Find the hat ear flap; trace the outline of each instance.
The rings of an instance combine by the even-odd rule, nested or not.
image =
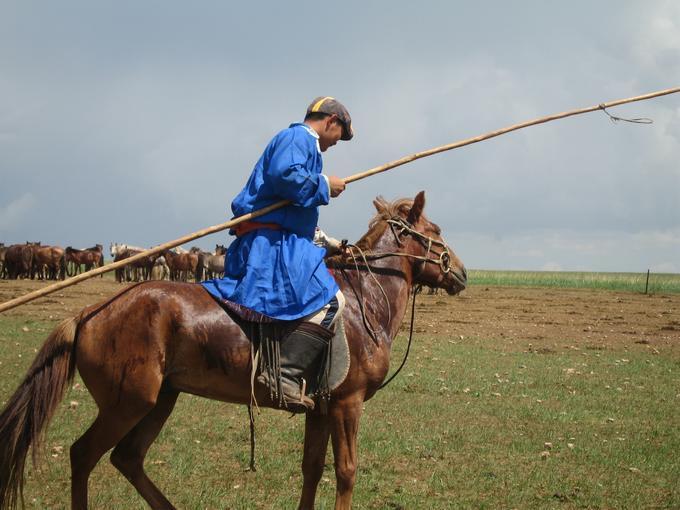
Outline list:
[[[425,203],[425,191],[420,191],[416,196],[414,200],[413,205],[410,210],[408,214],[407,221],[412,224],[415,224],[419,221],[424,209]]]

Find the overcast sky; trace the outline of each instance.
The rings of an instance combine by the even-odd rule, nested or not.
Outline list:
[[[347,106],[354,120],[355,140],[340,143],[323,155],[325,172],[346,177],[410,154],[548,114],[680,86],[680,1],[554,1],[496,2],[414,1],[275,2],[81,1],[42,2],[4,0],[0,5],[0,242],[32,241],[78,247],[123,242],[148,247],[230,219],[229,205],[272,135],[301,118],[314,96],[333,95]],[[613,124],[601,111],[538,126],[419,161],[349,185],[345,193],[321,210],[321,226],[334,237],[356,240],[366,231],[376,194],[393,199],[426,190],[428,216],[442,227],[444,236],[470,269],[501,269],[680,272],[680,93],[612,109],[614,116],[653,118],[653,125]],[[203,248],[230,242],[226,232],[195,242]]]

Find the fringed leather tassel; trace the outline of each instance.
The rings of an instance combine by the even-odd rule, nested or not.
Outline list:
[[[255,449],[256,445],[255,441],[255,420],[254,411],[252,403],[248,407],[250,426],[250,463],[249,467],[250,471],[254,472],[256,471],[255,456]]]

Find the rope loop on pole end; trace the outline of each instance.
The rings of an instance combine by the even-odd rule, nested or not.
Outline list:
[[[652,124],[653,120],[649,118],[626,118],[615,116],[609,113],[606,109],[605,104],[600,104],[599,109],[603,111],[609,118],[614,124],[619,121],[623,121],[631,123],[644,124]]]

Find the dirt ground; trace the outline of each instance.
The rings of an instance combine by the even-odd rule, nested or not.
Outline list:
[[[418,295],[416,333],[450,336],[453,341],[467,339],[496,339],[498,349],[550,352],[568,349],[643,349],[680,358],[680,295],[672,294],[646,295],[626,292],[576,289],[488,287],[473,285],[458,296]],[[55,321],[77,312],[84,306],[100,301],[119,291],[123,286],[108,278],[95,278],[0,314],[0,319],[12,317],[28,321]],[[0,280],[0,302],[45,286],[44,282]],[[403,327],[409,327],[406,320]]]
[[[456,297],[424,296],[418,309],[424,311],[418,325],[430,333],[497,340],[497,349],[551,352],[567,349],[622,350],[637,348],[649,350],[653,354],[659,354],[663,350],[665,354],[680,358],[680,295],[670,294],[647,295],[635,293],[584,289],[570,289],[473,286]]]

